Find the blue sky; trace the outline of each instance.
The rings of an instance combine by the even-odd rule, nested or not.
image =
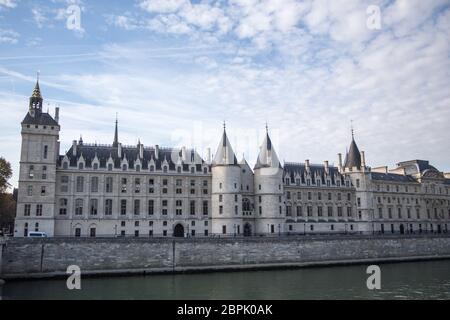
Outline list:
[[[350,141],[350,121],[353,120],[358,145],[366,154],[368,166],[394,166],[399,161],[419,158],[429,160],[442,171],[450,171],[450,145],[448,124],[450,119],[450,2],[441,0],[422,1],[416,0],[330,1],[258,0],[202,1],[176,0],[93,1],[54,1],[0,0],[0,104],[1,118],[0,155],[12,162],[15,173],[11,182],[16,186],[20,147],[20,122],[27,111],[27,100],[35,83],[36,71],[40,70],[41,90],[51,114],[57,104],[61,109],[61,153],[82,133],[84,142],[112,143],[115,115],[119,114],[121,143],[132,145],[139,139],[146,145],[181,146],[195,147],[201,155],[210,147],[214,153],[220,138],[222,123],[225,119],[230,139],[239,159],[244,155],[250,164],[254,164],[267,120],[280,160],[302,162],[306,159],[319,164],[326,160],[336,163],[336,153],[344,152]],[[67,27],[75,8],[80,10],[80,24],[73,28]],[[379,17],[380,29],[367,22]],[[379,8],[379,16],[372,8]]]

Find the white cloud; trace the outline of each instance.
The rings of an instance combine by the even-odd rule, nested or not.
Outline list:
[[[12,30],[10,30],[0,29],[0,43],[4,43],[15,44],[18,42],[18,38],[20,37],[20,34]]]
[[[169,13],[178,11],[182,6],[183,6],[190,2],[186,0],[145,0],[140,2],[140,7],[145,10],[149,12],[164,13]]]
[[[11,8],[15,8],[17,6],[17,2],[14,0],[0,0],[0,8],[2,7]]]
[[[31,10],[32,11],[33,19],[36,24],[39,27],[37,28],[42,28],[46,23],[48,20],[42,10],[36,7]]]

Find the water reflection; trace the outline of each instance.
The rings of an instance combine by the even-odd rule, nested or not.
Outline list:
[[[66,289],[65,280],[49,280],[8,282],[3,289],[3,299],[271,299],[420,299],[450,299],[450,259],[439,261],[381,264],[381,290],[368,290],[366,286],[366,265],[362,265],[284,270],[209,273],[205,274],[189,274],[99,278],[90,278],[82,279],[82,290],[70,291]]]

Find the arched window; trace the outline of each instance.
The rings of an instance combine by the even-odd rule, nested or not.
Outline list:
[[[242,201],[242,210],[244,211],[248,211],[252,210],[250,208],[250,202],[248,198],[243,198]]]

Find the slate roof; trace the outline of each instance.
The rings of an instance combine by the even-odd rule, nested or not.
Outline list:
[[[37,125],[42,125],[57,126],[59,125],[53,118],[50,114],[46,113],[44,113],[36,112],[36,113],[35,117],[32,117],[28,112],[22,122],[22,124]]]
[[[238,162],[234,152],[228,139],[225,128],[223,132],[222,138],[217,149],[217,151],[214,158],[213,165],[238,165]]]
[[[361,157],[360,152],[358,148],[354,139],[352,137],[352,143],[351,141],[350,147],[345,159],[344,166],[344,167],[349,168],[357,167],[359,170],[361,166]]]
[[[307,174],[305,165],[300,163],[293,163],[285,162],[284,165],[284,176],[288,175],[291,179],[291,183],[295,183],[295,175],[299,173],[301,180],[302,184],[306,183]],[[316,184],[316,178],[319,177],[322,185],[327,184],[325,179],[327,175],[324,165],[319,165],[313,164],[309,166],[312,179],[311,180],[311,184],[314,185]],[[344,176],[340,174],[337,167],[329,166],[328,169],[332,184],[335,185],[336,183],[336,178],[340,179],[342,186],[344,183]]]
[[[257,169],[265,167],[277,167],[282,169],[282,167],[277,155],[274,149],[273,149],[271,140],[269,136],[268,131],[261,146],[260,150],[254,169]]]
[[[408,182],[417,183],[417,181],[412,177],[408,175],[395,174],[391,173],[387,173],[371,172],[371,176],[373,180],[378,180],[394,182]]]
[[[100,167],[105,168],[110,156],[113,160],[115,168],[120,168],[123,159],[127,158],[129,169],[135,169],[135,164],[139,154],[139,147],[127,146],[122,147],[122,155],[119,159],[118,152],[118,148],[111,145],[104,145],[78,144],[76,147],[76,156],[73,155],[73,146],[67,151],[66,155],[69,160],[70,166],[77,166],[78,161],[82,154],[86,167],[91,167],[95,156],[99,159]],[[143,149],[143,157],[140,161],[142,170],[147,170],[152,159],[155,163],[156,170],[160,170],[165,160],[167,161],[169,170],[176,170],[177,165],[182,153],[181,149],[169,148],[159,148],[158,153],[158,160],[155,156],[155,147],[148,147]],[[182,163],[182,170],[186,172],[190,172],[191,160],[193,164],[196,158],[198,162],[195,164],[196,172],[202,172],[202,165],[206,162],[192,149],[186,149],[186,155],[187,159],[186,163]],[[64,156],[60,156],[59,160],[59,164],[63,163]]]

